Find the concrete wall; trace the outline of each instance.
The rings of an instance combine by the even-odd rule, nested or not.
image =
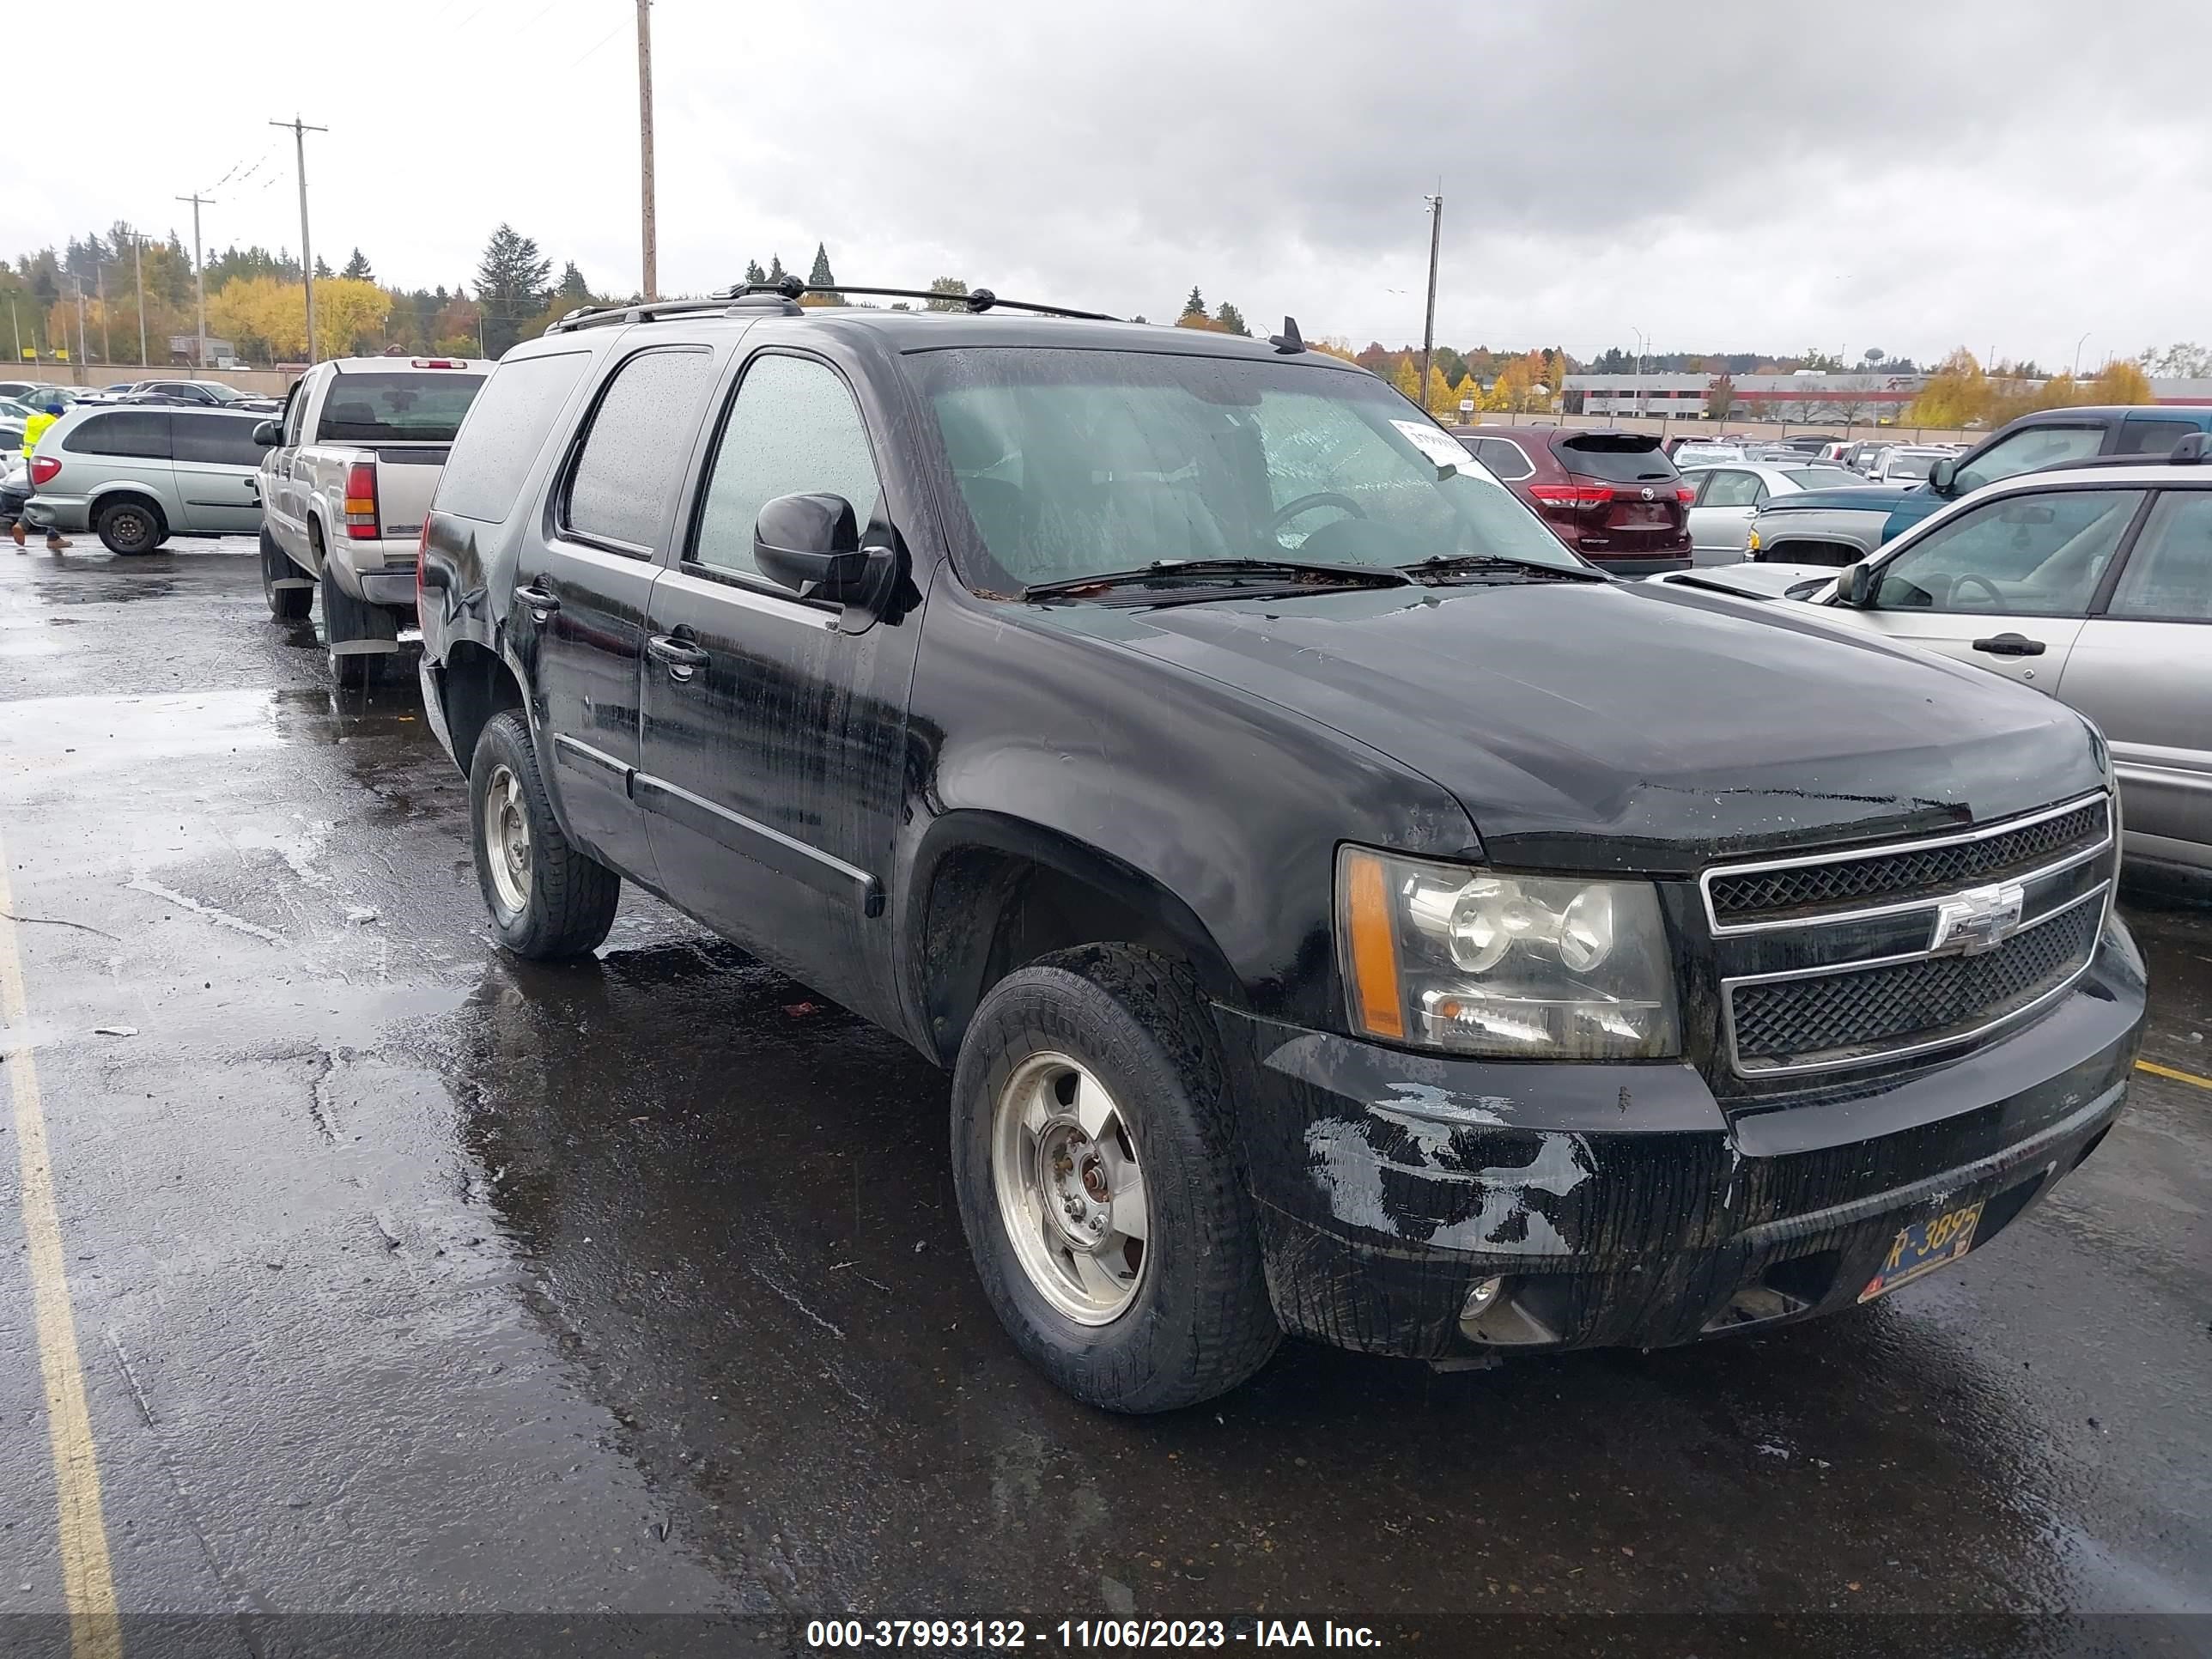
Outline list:
[[[1988,432],[1895,426],[1876,427],[1863,420],[1847,426],[1843,421],[1753,421],[1733,414],[1721,422],[1693,418],[1596,415],[1512,415],[1491,412],[1474,417],[1490,425],[1544,424],[1584,428],[1603,428],[1654,433],[1664,436],[1719,438],[1723,433],[1771,441],[1801,433],[1821,433],[1844,441],[1876,441],[1901,443],[1978,442]]]
[[[94,386],[151,379],[193,379],[223,383],[242,392],[282,397],[298,376],[295,373],[275,370],[197,368],[165,363],[157,365],[41,363],[0,367],[0,378],[31,380],[54,385]]]

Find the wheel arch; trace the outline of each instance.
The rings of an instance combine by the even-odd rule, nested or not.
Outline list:
[[[438,682],[454,760],[465,775],[482,730],[495,714],[509,708],[523,711],[534,732],[520,680],[511,665],[486,645],[464,638],[452,642],[439,669]]]
[[[945,814],[929,827],[914,859],[901,917],[909,979],[907,1000],[918,1017],[920,1046],[950,1065],[983,995],[1004,974],[1054,951],[1088,943],[1139,945],[1188,963],[1208,997],[1235,999],[1240,983],[1225,955],[1192,907],[1152,876],[1073,836],[1014,816],[976,808]]]
[[[87,500],[87,523],[95,526],[101,512],[126,501],[137,503],[152,512],[164,535],[175,532],[174,520],[157,490],[145,484],[128,480],[118,480],[95,486]]]

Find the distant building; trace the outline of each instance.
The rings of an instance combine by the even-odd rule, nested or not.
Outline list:
[[[168,337],[173,365],[192,365],[198,361],[199,339],[196,333]],[[210,335],[206,341],[208,366],[228,368],[239,366],[234,343]]]
[[[1929,377],[1924,374],[1887,374],[1874,372],[1831,374],[1803,372],[1730,376],[1733,394],[1729,418],[1860,425],[1896,421],[1924,388]],[[1569,374],[1564,380],[1565,412],[1571,414],[1706,418],[1717,374]],[[2154,404],[2212,406],[2212,380],[2158,379],[2150,382]]]

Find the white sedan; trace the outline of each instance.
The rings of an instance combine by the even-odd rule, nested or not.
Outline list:
[[[1681,467],[1684,480],[1698,490],[1687,513],[1694,565],[1701,567],[1737,563],[1746,559],[1752,520],[1761,505],[1775,496],[1815,490],[1869,486],[1870,479],[1841,466],[1808,459],[1805,463],[1738,461]]]

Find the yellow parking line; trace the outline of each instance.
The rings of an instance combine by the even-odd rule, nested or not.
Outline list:
[[[0,840],[0,1024],[18,1035],[0,1054],[11,1084],[34,1316],[59,1508],[59,1548],[74,1659],[121,1659],[122,1644],[96,1459],[67,1282],[47,1141],[31,1044],[22,968],[16,945],[4,842]]]
[[[2136,1063],[2136,1069],[2163,1078],[2191,1085],[2212,1091],[2212,1079],[2139,1059]]]

